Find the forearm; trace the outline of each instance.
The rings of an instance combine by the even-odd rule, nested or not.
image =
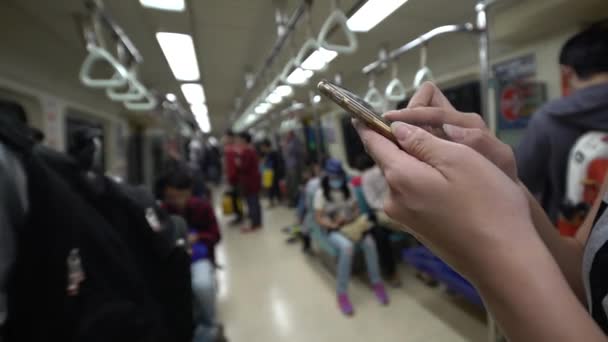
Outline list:
[[[494,249],[492,254],[473,281],[479,290],[485,302],[510,341],[606,341],[605,336],[586,311],[566,282],[558,266],[540,239],[523,239],[517,246],[517,250],[509,249],[502,251]]]
[[[535,228],[542,240],[557,263],[571,288],[582,303],[586,301],[584,286],[582,280],[582,260],[584,248],[576,239],[561,236],[558,230],[552,223],[541,206],[524,185],[520,184],[528,199],[532,220]]]
[[[331,230],[336,229],[337,225],[335,222],[328,217],[317,212],[316,216],[316,220],[318,224],[324,228],[329,229]]]

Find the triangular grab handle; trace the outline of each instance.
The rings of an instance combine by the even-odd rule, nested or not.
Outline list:
[[[128,88],[126,91],[122,92],[117,91],[117,88],[107,88],[106,93],[109,98],[114,101],[137,101],[142,100],[145,96],[147,91],[145,87],[135,78],[135,73],[131,72],[128,77]]]
[[[94,46],[88,47],[89,53],[82,64],[79,76],[82,83],[86,86],[96,88],[103,88],[120,87],[126,85],[129,73],[127,70],[114,56],[104,49]],[[93,78],[91,75],[93,65],[99,61],[106,61],[114,70],[113,78],[105,79]]]
[[[129,101],[123,102],[126,108],[132,111],[150,111],[156,108],[158,104],[156,97],[147,90],[146,90],[144,98],[145,100],[144,102],[138,101]]]
[[[385,90],[385,96],[387,100],[399,102],[407,98],[407,94],[404,84],[397,78],[395,78],[390,81]]]
[[[384,105],[384,99],[378,89],[374,87],[371,87],[366,94],[364,98],[365,101],[375,109],[378,110],[382,110],[382,109]]]
[[[318,44],[322,47],[326,49],[335,51],[339,53],[350,54],[354,53],[358,47],[358,41],[355,33],[348,28],[347,23],[348,18],[346,16],[341,10],[334,10],[323,24],[318,36]],[[334,25],[338,25],[345,34],[347,39],[347,45],[333,44],[327,40],[330,32]]]
[[[429,81],[433,80],[433,76],[431,70],[427,67],[425,66],[420,69],[417,72],[414,79],[413,84],[414,89],[418,89],[422,84],[423,82],[428,80]]]

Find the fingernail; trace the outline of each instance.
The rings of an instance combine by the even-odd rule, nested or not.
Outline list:
[[[410,125],[403,122],[398,121],[391,123],[391,129],[393,133],[398,140],[402,140],[406,138],[410,133],[413,129],[413,126]]]
[[[457,141],[462,140],[465,136],[465,131],[466,130],[461,127],[449,124],[443,124],[443,129],[447,136],[453,140]]]

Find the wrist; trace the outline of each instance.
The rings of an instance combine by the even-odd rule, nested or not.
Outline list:
[[[513,285],[514,281],[531,282],[539,280],[544,284],[548,281],[539,276],[539,270],[557,268],[557,264],[536,232],[532,223],[529,222],[523,225],[518,225],[519,229],[515,230],[508,240],[498,241],[484,249],[487,253],[479,258],[478,266],[470,272],[472,282],[481,290],[492,292],[500,291]]]

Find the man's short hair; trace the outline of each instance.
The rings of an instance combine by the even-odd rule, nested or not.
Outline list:
[[[235,137],[235,133],[230,129],[227,129],[225,132],[225,136],[233,138]]]
[[[559,60],[559,64],[573,68],[579,78],[584,79],[591,77],[596,74],[601,73],[608,72],[608,19],[605,19],[592,25],[569,39],[563,46],[560,53]]]
[[[237,135],[247,143],[251,143],[252,139],[252,135],[245,131],[240,133]]]
[[[181,190],[187,190],[192,189],[193,185],[193,179],[191,173],[186,169],[182,167],[178,167],[167,174],[164,180],[164,188],[170,187]]]

